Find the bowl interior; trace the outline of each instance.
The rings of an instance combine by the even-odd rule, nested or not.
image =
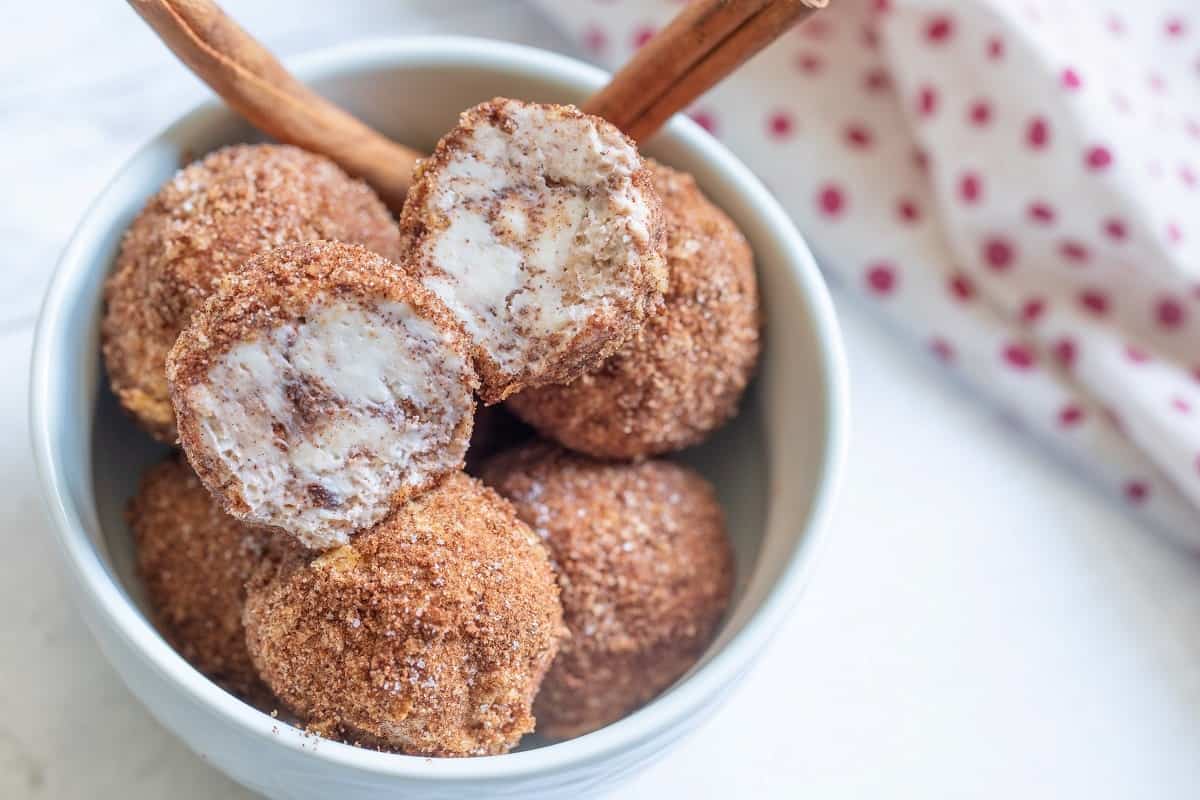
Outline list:
[[[737,552],[737,580],[734,601],[719,635],[698,666],[658,701],[609,729],[626,725],[686,685],[741,637],[745,646],[761,645],[768,607],[776,623],[795,594],[820,507],[827,505],[840,455],[840,355],[827,298],[808,253],[787,219],[749,172],[696,126],[679,119],[643,149],[650,155],[695,175],[703,190],[737,222],[754,248],[769,327],[762,367],[737,419],[703,445],[679,454],[678,459],[697,468],[717,486]],[[51,491],[79,524],[62,531],[69,558],[97,556],[103,579],[113,580],[122,602],[141,608],[141,592],[133,570],[132,539],[122,514],[142,471],[167,452],[136,429],[108,390],[97,346],[103,279],[112,266],[121,234],[142,205],[182,164],[224,144],[256,140],[255,133],[221,106],[209,105],[183,119],[137,154],[94,205],[68,251],[47,301],[35,364],[34,449],[43,448]],[[344,48],[309,58],[297,69],[317,90],[399,141],[428,150],[464,108],[499,94],[534,100],[579,102],[604,80],[599,72],[567,60],[501,45],[427,40],[423,42],[357,44],[350,58]],[[726,681],[746,666],[746,653],[727,663]]]

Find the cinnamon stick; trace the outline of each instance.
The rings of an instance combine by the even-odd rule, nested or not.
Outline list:
[[[584,111],[604,118],[623,130],[631,125],[673,85],[682,79],[702,59],[714,50],[720,43],[768,4],[769,0],[693,0],[660,31],[636,52],[629,62],[615,74],[609,83],[590,98],[583,106]]]
[[[327,155],[351,174],[366,180],[395,212],[399,212],[411,181],[413,167],[420,154],[383,136],[300,83],[262,46],[234,22],[211,0],[129,0],[130,4],[174,52],[193,71],[253,125],[277,140]]]
[[[692,65],[683,75],[649,105],[636,119],[621,127],[634,140],[640,142],[650,137],[674,114],[684,109],[697,98],[792,27],[827,5],[829,0],[772,0]]]

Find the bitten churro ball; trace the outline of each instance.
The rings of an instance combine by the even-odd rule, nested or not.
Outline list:
[[[181,334],[166,361],[182,446],[198,475],[227,511],[242,520],[287,530],[307,546],[322,549],[345,543],[352,532],[370,527],[407,498],[433,484],[442,475],[461,468],[471,430],[476,378],[452,318],[440,300],[390,261],[359,247],[327,241],[287,245],[251,260],[242,270],[228,276]]]
[[[253,702],[270,702],[270,693],[260,681],[247,653],[242,620],[246,581],[257,568],[268,570],[295,546],[288,539],[242,523],[223,513],[180,455],[173,455],[144,474],[139,491],[129,504],[127,518],[135,540],[138,568],[153,616],[165,639],[192,665],[235,694]]]
[[[151,198],[125,234],[114,273],[105,287],[106,310],[102,325],[103,352],[114,394],[141,425],[159,440],[173,444],[177,434],[165,376],[165,358],[178,334],[224,275],[241,267],[248,258],[292,241],[331,239],[360,244],[395,260],[400,254],[398,228],[379,198],[363,183],[350,178],[328,159],[293,147],[272,145],[243,145],[224,148],[183,169]]]
[[[695,472],[667,461],[646,461],[634,464],[597,461],[539,442],[496,457],[484,470],[484,479],[515,504],[518,514],[548,543],[558,573],[565,619],[571,634],[547,674],[534,706],[540,735],[561,740],[598,729],[630,713],[666,689],[694,664],[708,645],[727,606],[732,589],[733,557],[720,508],[711,486]]]
[[[504,753],[533,728],[531,702],[565,632],[554,575],[542,543],[498,494],[462,473],[454,473],[346,546],[312,559],[292,558],[261,582],[252,579],[245,614],[248,647],[264,679],[283,702],[322,735],[346,737],[350,741],[419,755],[460,756]]]
[[[568,381],[602,362],[632,336],[659,302],[666,283],[662,211],[647,169],[634,143],[605,121],[570,106],[538,104],[498,98],[462,113],[458,126],[441,139],[431,157],[421,162],[401,216],[401,228],[410,265],[455,314],[472,343],[484,401],[494,403],[525,386]]]
[[[734,416],[759,355],[761,322],[752,251],[734,223],[701,193],[691,176],[650,161],[655,187],[662,200],[667,223],[669,283],[662,312],[650,318],[633,340],[600,367],[569,384],[530,388],[510,398],[507,406],[542,434],[572,449],[598,457],[629,459],[665,453],[693,445]]]

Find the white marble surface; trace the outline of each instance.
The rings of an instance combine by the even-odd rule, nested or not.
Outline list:
[[[1200,790],[1200,564],[1154,538],[1014,432],[851,304],[840,302],[851,361],[854,431],[848,478],[828,548],[806,597],[754,671],[721,711],[683,745],[628,786],[621,797],[984,797],[1195,798]],[[152,722],[110,669],[65,599],[27,450],[25,377],[35,308],[54,259],[88,200],[141,140],[204,94],[126,8],[114,3],[5,3],[0,8],[0,222],[9,286],[0,296],[0,531],[6,555],[0,569],[0,798],[197,798],[242,796],[235,787]],[[553,43],[561,41],[517,3],[312,2],[277,19],[268,2],[228,2],[230,10],[280,52],[289,53],[359,35],[447,30]]]

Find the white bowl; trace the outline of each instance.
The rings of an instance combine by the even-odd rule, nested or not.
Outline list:
[[[425,798],[498,797],[584,797],[604,792],[650,762],[711,712],[743,674],[798,598],[838,485],[844,451],[847,401],[844,361],[832,305],[811,255],[784,212],[747,168],[697,126],[679,117],[645,147],[649,154],[692,173],[709,196],[736,220],[754,247],[769,322],[768,343],[760,375],[738,419],[705,445],[682,455],[718,485],[736,545],[738,576],[733,605],[716,640],[695,669],[646,707],[599,731],[570,741],[498,756],[469,759],[430,759],[375,752],[315,738],[241,703],[194,670],[165,643],[147,620],[132,568],[132,542],[121,513],[141,471],[163,454],[122,415],[107,388],[97,347],[102,281],[110,269],[122,233],[141,206],[184,162],[224,144],[255,139],[254,132],[221,105],[209,103],[187,114],[136,154],[90,208],[63,255],[43,305],[32,362],[31,429],[36,461],[74,598],[101,647],[127,684],[157,718],[203,757],[246,786],[270,796],[300,798],[406,795]],[[607,79],[601,71],[558,55],[493,41],[438,37],[362,42],[327,50],[300,60],[295,70],[319,91],[400,141],[429,148],[465,108],[498,94],[533,100],[579,102]]]

